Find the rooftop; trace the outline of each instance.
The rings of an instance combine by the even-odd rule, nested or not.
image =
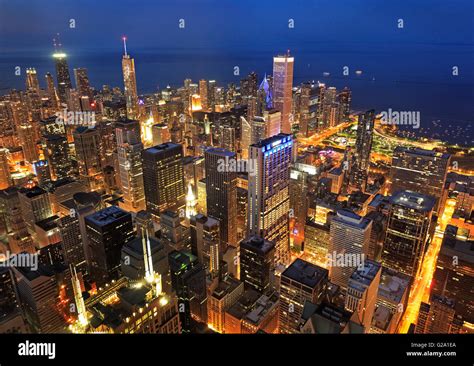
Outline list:
[[[291,141],[292,139],[291,135],[282,133],[279,133],[279,134],[260,141],[260,142],[250,145],[252,146],[258,147],[260,148],[265,147],[268,149],[267,150],[280,144],[283,143]]]
[[[33,198],[41,195],[46,194],[46,191],[38,186],[36,186],[34,187],[29,189],[25,188],[20,189],[20,191],[19,192],[24,195],[28,198]]]
[[[241,248],[243,246],[256,252],[265,254],[271,251],[275,248],[275,243],[272,241],[264,240],[263,238],[255,236],[253,236],[246,239],[241,242]]]
[[[450,157],[450,154],[432,151],[433,150],[427,150],[415,147],[411,147],[397,146],[394,150],[394,154],[402,152],[407,153],[419,155],[429,157],[447,159]]]
[[[297,282],[301,283],[311,288],[315,287],[320,283],[328,278],[328,270],[298,258],[282,273],[282,277],[285,277]]]
[[[212,297],[216,298],[216,299],[220,300],[226,296],[227,295],[233,292],[238,286],[242,284],[242,282],[234,278],[229,276],[224,280],[219,283],[217,287],[214,291],[212,295]]]
[[[167,151],[174,149],[178,149],[182,150],[182,145],[171,142],[167,142],[162,144],[154,146],[144,150],[145,153],[150,154],[160,154]]]
[[[370,224],[370,220],[367,219],[358,215],[350,210],[343,209],[337,211],[337,215],[332,219],[334,222],[338,222],[357,228],[364,229]]]
[[[392,195],[391,202],[395,204],[421,211],[427,212],[432,211],[436,202],[435,198],[431,196],[422,194],[414,191],[405,190],[403,191],[399,191]]]
[[[233,152],[223,148],[210,148],[205,150],[205,155],[210,154],[219,156],[223,157],[227,157],[231,158],[236,157],[236,154]]]
[[[116,206],[110,206],[90,215],[86,216],[86,220],[93,223],[98,226],[104,226],[114,222],[118,219],[127,216],[131,216],[130,213],[123,210]]]
[[[140,236],[134,238],[124,245],[122,250],[129,251],[130,251],[138,255],[143,256],[144,252],[143,251],[143,244],[142,237]],[[164,245],[156,239],[151,237],[149,237],[151,253],[152,254],[157,251],[162,250],[164,249]]]
[[[409,287],[411,283],[411,277],[391,269],[383,267],[378,291],[378,297],[386,299],[393,303],[400,304],[404,294],[409,291]]]
[[[359,285],[366,287],[370,285],[379,272],[381,268],[381,264],[377,262],[367,259],[364,261],[364,265],[362,269],[356,268],[352,274],[349,280],[349,286],[354,288],[355,287],[359,287]],[[363,290],[363,288],[360,289]]]
[[[36,222],[35,225],[47,232],[58,227],[57,222],[59,218],[59,216],[55,215],[50,217],[49,217],[40,221]]]

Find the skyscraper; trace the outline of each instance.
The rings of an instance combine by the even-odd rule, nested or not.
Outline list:
[[[397,146],[393,153],[390,175],[391,179],[391,192],[392,194],[402,190],[409,190],[432,196],[436,198],[435,211],[439,210],[444,187],[446,182],[446,178],[450,162],[450,156],[449,154],[415,148],[410,148],[401,146]]]
[[[366,260],[361,268],[356,268],[349,279],[346,297],[345,300],[345,308],[350,311],[357,313],[357,321],[364,326],[365,333],[369,333],[375,308],[376,307],[378,287],[379,287],[382,270],[380,263],[370,260]]]
[[[415,329],[415,333],[422,334],[430,333],[428,334],[439,333],[446,334],[459,333],[462,326],[462,319],[457,316],[455,310],[455,300],[436,295],[431,295],[429,303],[421,302],[417,321]]]
[[[274,102],[273,107],[282,112],[281,131],[282,133],[291,134],[291,125],[290,116],[292,109],[292,98],[293,76],[294,58],[290,56],[289,52],[285,55],[273,57],[273,100]]]
[[[37,333],[59,333],[64,331],[66,327],[66,323],[57,310],[58,296],[58,290],[59,288],[57,275],[53,269],[49,267],[40,265],[37,270],[31,270],[25,267],[14,267],[13,271],[18,285],[18,290],[25,314],[25,318],[33,331]]]
[[[474,323],[474,291],[471,290],[474,288],[474,241],[470,230],[466,228],[459,228],[448,224],[445,231],[443,240],[436,264],[436,269],[433,278],[432,294],[443,296],[455,300],[455,312],[471,323]]]
[[[29,90],[39,93],[40,89],[39,82],[36,70],[33,68],[28,68],[26,71],[26,89]]]
[[[48,96],[51,102],[52,107],[56,109],[58,102],[58,97],[55,86],[53,77],[49,72],[45,74],[46,85],[46,89],[48,93]]]
[[[337,98],[341,108],[341,116],[344,120],[348,120],[350,115],[350,111],[352,98],[352,94],[351,90],[347,87],[345,87],[337,96]]]
[[[143,168],[143,178],[145,190],[146,207],[155,217],[159,217],[160,213],[170,209],[179,209],[184,207],[186,191],[185,184],[182,157],[183,159],[182,145],[169,142],[143,150],[142,154]]]
[[[134,237],[134,233],[131,214],[115,206],[111,206],[85,217],[85,223],[86,227],[88,251],[91,254],[88,263],[91,279],[101,286],[109,281],[118,279],[121,260],[121,250],[123,246]]]
[[[92,94],[92,90],[90,86],[89,77],[88,79],[87,69],[83,68],[75,68],[74,71],[75,80],[76,84],[76,89],[79,93],[80,97],[86,96],[89,98],[89,102],[92,102],[93,95]]]
[[[317,129],[317,105],[319,92],[319,88],[316,84],[309,82],[301,84],[301,92],[299,108],[299,131],[302,137],[307,137],[315,133]]]
[[[47,135],[43,137],[46,147],[45,152],[45,156],[48,161],[50,167],[51,177],[54,180],[59,180],[70,176],[72,167],[70,158],[69,153],[69,147],[68,142],[66,136],[60,135]]]
[[[203,323],[207,323],[207,303],[206,280],[206,274],[202,264],[198,261],[197,257],[190,253],[183,251],[174,251],[169,254],[169,263],[170,267],[172,288],[176,293],[178,300],[178,307],[180,315],[181,325],[183,332],[190,332],[193,318]]]
[[[212,278],[216,278],[219,274],[220,267],[220,263],[224,253],[220,244],[220,228],[219,221],[211,217],[207,217],[201,214],[199,214],[190,218],[191,238],[191,248],[192,252],[204,266]]]
[[[199,81],[199,93],[201,101],[202,110],[207,111],[209,108],[209,101],[208,96],[209,92],[208,87],[209,89],[207,80],[203,79]]]
[[[58,93],[59,99],[61,103],[66,103],[67,99],[67,94],[68,90],[72,89],[72,85],[68,66],[67,59],[67,55],[59,50],[52,55],[55,60],[56,70],[56,74],[58,89]]]
[[[370,110],[364,113],[358,115],[357,135],[354,154],[350,172],[350,182],[352,186],[359,190],[365,191],[366,188],[370,163],[370,155],[372,147],[374,123],[375,123],[375,110]]]
[[[206,191],[207,209],[207,215],[219,220],[220,224],[221,252],[224,253],[228,245],[237,246],[237,174],[236,169],[232,169],[232,161],[236,163],[236,154],[227,150],[220,148],[213,148],[205,150]]]
[[[134,59],[130,57],[127,53],[126,42],[126,37],[123,37],[124,49],[124,54],[122,58],[122,68],[124,83],[124,87],[126,102],[127,114],[127,118],[132,119],[138,119],[139,115],[138,106],[138,99],[136,79],[135,70]]]
[[[275,254],[275,244],[262,238],[256,237],[250,237],[240,242],[240,278],[245,287],[250,287],[262,293],[268,289],[271,283],[271,276],[274,270]]]
[[[276,263],[288,264],[290,260],[289,227],[289,200],[290,166],[293,148],[293,140],[289,134],[279,134],[250,146],[250,159],[255,162],[254,171],[249,173],[248,194],[248,235],[259,236],[275,243],[276,247]]]
[[[2,267],[0,270],[0,333],[27,333],[28,331],[23,318],[21,304],[18,293],[16,284],[13,275],[13,271],[9,268]]]
[[[347,210],[339,210],[334,218],[332,218],[330,226],[330,244],[328,256],[329,262],[329,274],[331,282],[339,286],[343,289],[347,289],[349,280],[356,267],[362,266],[368,253],[372,223],[373,222],[352,212]]]
[[[76,211],[74,215],[71,214],[62,216],[58,221],[58,225],[61,241],[61,246],[65,262],[74,265],[77,270],[84,274],[88,271],[86,260],[86,250],[85,246],[86,240],[83,236],[83,231],[80,227],[84,225],[83,209],[80,210],[83,212]],[[92,213],[92,210],[87,210],[88,213]]]
[[[416,278],[419,272],[422,261],[433,227],[432,216],[435,200],[433,197],[410,191],[400,191],[392,196],[388,220],[386,235],[383,246],[382,257],[382,261],[385,266]]]
[[[115,125],[120,184],[123,194],[123,207],[127,210],[137,212],[145,208],[145,201],[143,177],[143,171],[141,155],[143,148],[140,138],[140,125],[138,121],[132,120],[120,120]]]
[[[240,84],[240,90],[242,98],[256,97],[257,95],[257,83],[258,77],[256,73],[254,72],[249,73],[246,78],[241,79]]]
[[[99,190],[104,188],[104,179],[102,169],[102,163],[101,159],[102,155],[102,145],[99,131],[95,128],[90,128],[83,126],[76,129],[73,133],[75,149],[79,168],[79,172],[80,178],[90,190]]]
[[[52,216],[51,203],[47,192],[38,186],[30,189],[23,188],[19,190],[18,196],[22,214],[30,234],[34,234],[35,230],[35,223],[48,218]]]
[[[306,301],[316,304],[320,302],[326,290],[328,279],[328,271],[321,267],[317,266],[298,258],[281,274],[280,297],[280,311],[279,315],[280,319],[280,333],[286,334],[299,333],[299,327],[304,306]]]

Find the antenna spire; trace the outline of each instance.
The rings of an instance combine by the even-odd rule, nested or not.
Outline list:
[[[122,37],[124,48],[124,55],[127,56],[127,51],[126,40],[127,40],[126,36],[124,36]]]
[[[58,32],[55,37],[53,39],[53,44],[55,51],[59,51],[61,49],[62,45],[60,39],[60,35]]]

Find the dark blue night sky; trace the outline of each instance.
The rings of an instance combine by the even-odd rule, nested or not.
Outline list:
[[[318,0],[314,1],[292,0],[269,1],[241,0],[174,0],[170,1],[94,0],[0,0],[0,93],[7,88],[23,88],[24,78],[14,77],[14,66],[35,67],[41,75],[48,71],[55,72],[51,56],[53,35],[60,31],[64,49],[69,56],[69,67],[87,67],[92,85],[99,89],[103,84],[122,86],[120,63],[121,37],[125,33],[129,37],[128,49],[136,61],[138,89],[140,93],[151,92],[168,84],[179,85],[185,77],[215,79],[222,85],[240,80],[232,74],[234,66],[240,66],[241,76],[255,69],[262,77],[264,72],[271,73],[273,55],[290,49],[295,58],[295,83],[315,79],[337,87],[352,87],[354,108],[417,110],[422,112],[422,124],[428,127],[432,120],[440,120],[447,129],[449,125],[466,127],[474,118],[474,2],[470,0]],[[342,76],[342,66],[350,66],[351,76]],[[459,66],[459,76],[452,77],[452,66]],[[184,29],[177,27],[180,17],[187,23]],[[404,19],[404,29],[397,28],[398,18]],[[70,18],[75,19],[76,29],[69,29]],[[296,23],[293,29],[287,28],[290,17]],[[331,72],[330,78],[323,78],[322,72]],[[362,76],[355,76],[355,70],[363,70]]]

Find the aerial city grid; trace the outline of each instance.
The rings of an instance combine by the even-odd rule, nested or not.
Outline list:
[[[312,65],[297,68],[301,47],[294,50],[282,41],[255,70],[235,64],[228,71],[228,80],[213,79],[211,73],[189,78],[196,71],[173,65],[182,82],[159,85],[153,90],[141,90],[140,66],[151,56],[137,51],[126,27],[112,45],[117,55],[112,61],[120,85],[99,85],[89,74],[88,64],[79,64],[69,32],[80,32],[79,20],[65,18],[63,28],[50,35],[40,74],[32,58],[29,65],[10,63],[2,69],[0,93],[0,333],[223,334],[434,334],[474,334],[474,156],[471,127],[439,126],[444,122],[416,110],[380,109],[354,90],[360,90],[359,77],[372,86],[379,81],[367,70],[338,64],[330,69],[312,74]],[[177,17],[174,32],[186,31],[191,21]],[[395,15],[391,26],[401,32],[410,25]],[[454,79],[463,71],[454,63],[445,73]],[[299,24],[291,16],[283,21],[289,32]]]

